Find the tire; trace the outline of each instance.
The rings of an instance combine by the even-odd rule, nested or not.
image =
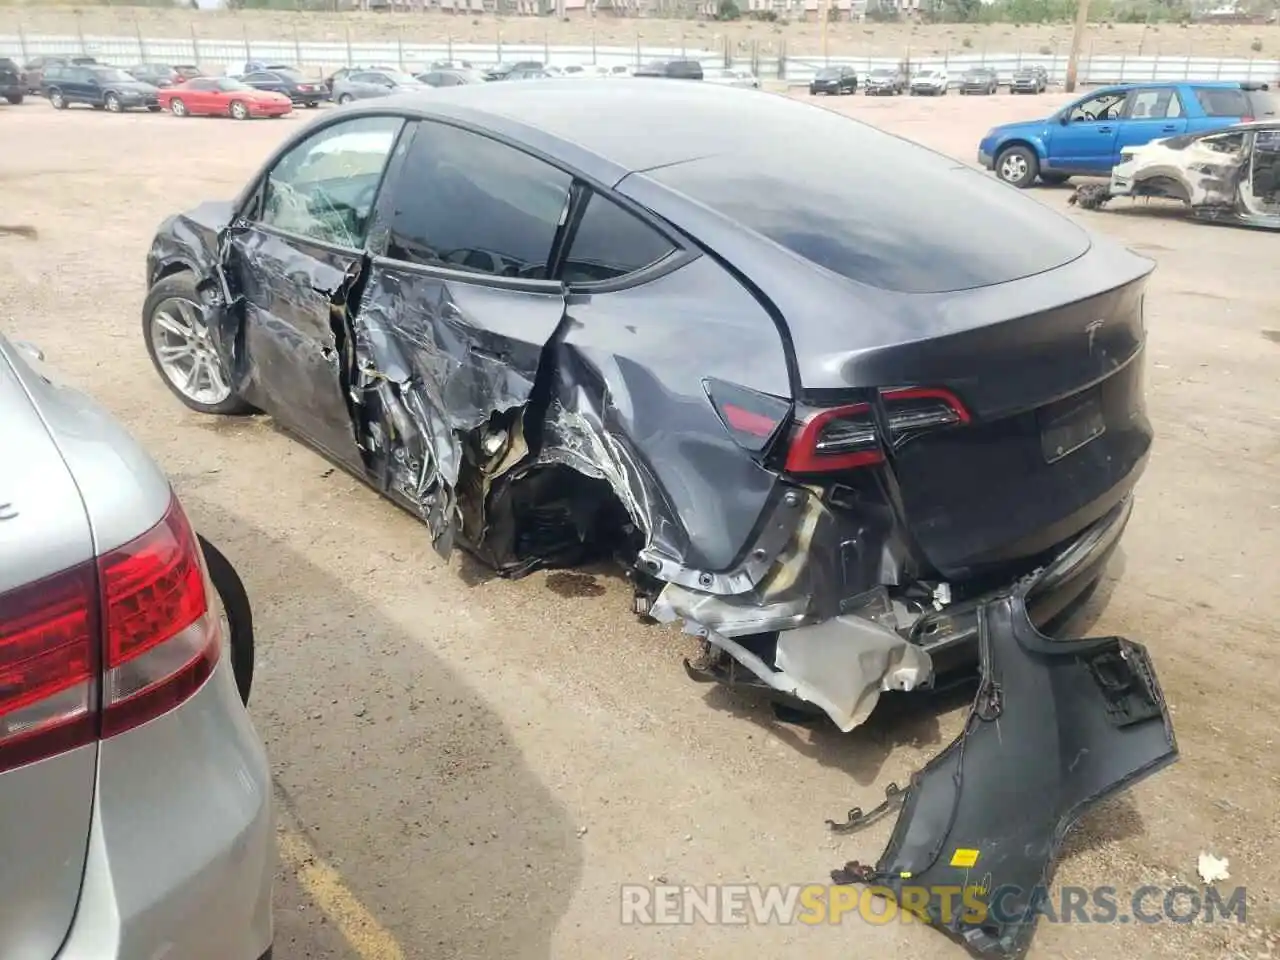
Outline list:
[[[318,108],[318,101],[309,101],[304,105],[309,109],[313,109]]]
[[[229,105],[229,114],[232,119],[242,121],[250,119],[250,111],[242,101],[234,100]]]
[[[1028,146],[1014,145],[1001,151],[995,160],[994,167],[997,177],[1008,184],[1024,190],[1035,182],[1039,171],[1038,156]]]
[[[108,112],[117,113],[123,112],[123,105],[119,97],[114,93],[109,92],[104,96],[103,105]]]
[[[8,94],[5,98],[9,104],[16,106],[22,104],[24,100],[24,93]]]
[[[171,373],[162,361],[156,343],[157,337],[167,332],[155,322],[161,313],[169,314],[171,323],[183,304],[190,305],[187,312],[192,316],[202,316],[202,298],[197,290],[194,275],[187,270],[163,278],[152,287],[144,303],[142,314],[143,337],[152,363],[165,385],[190,409],[209,415],[240,415],[253,412],[253,408],[239,397],[230,386],[230,375],[216,358],[210,362],[217,364],[216,372],[222,381],[221,386],[224,390],[215,390],[212,384],[204,399],[185,391],[175,380],[176,372]],[[183,317],[177,322],[193,327],[200,326],[199,322]]]
[[[345,93],[339,96],[338,101],[338,105],[345,105],[351,103],[354,98],[349,94]]]
[[[189,117],[190,115],[184,101],[180,98],[173,98],[170,103],[170,108],[171,112],[175,117],[184,118]]]
[[[197,536],[212,583],[217,594],[228,626],[226,641],[236,686],[242,701],[247,707],[252,687],[255,654],[252,610],[244,584],[234,567],[221,552],[202,536]]]
[[[54,89],[49,91],[49,100],[54,109],[63,110],[68,106],[64,96],[59,89]]]

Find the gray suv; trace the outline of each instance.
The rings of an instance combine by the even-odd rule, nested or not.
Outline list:
[[[123,429],[87,397],[52,382],[39,368],[39,354],[20,350],[0,336],[0,449],[17,453],[0,461],[0,865],[0,957],[69,960],[134,960],[164,956],[189,960],[261,960],[271,955],[274,852],[270,777],[264,750],[242,703],[223,622],[245,598],[222,602],[197,537],[164,474]]]
[[[357,70],[335,78],[332,87],[332,97],[339,104],[349,103],[356,100],[387,96],[396,93],[425,90],[427,86],[414,76],[399,71],[385,70]]]

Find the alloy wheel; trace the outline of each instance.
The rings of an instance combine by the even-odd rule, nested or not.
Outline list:
[[[180,117],[185,117],[187,114],[187,109],[184,102],[181,99],[175,98],[171,102],[171,110],[174,115]]]
[[[157,360],[164,375],[178,392],[199,404],[216,405],[228,399],[232,392],[222,361],[211,339],[202,308],[197,304],[184,298],[173,297],[159,303],[152,315],[149,331]]]
[[[120,99],[114,94],[108,94],[104,101],[106,109],[111,112],[117,113],[121,112],[122,106]]]
[[[248,118],[248,109],[241,101],[233,101],[230,107],[231,116],[237,120],[244,120]]]
[[[1000,160],[999,171],[1000,177],[1008,183],[1017,183],[1027,176],[1029,168],[1027,161],[1021,154],[1011,151]]]

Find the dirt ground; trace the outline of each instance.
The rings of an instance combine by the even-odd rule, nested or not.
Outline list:
[[[666,45],[720,50],[727,40],[745,50],[755,43],[763,57],[783,49],[789,56],[822,53],[820,23],[724,23],[576,15],[564,23],[548,18],[477,15],[362,13],[330,14],[253,11],[235,13],[121,6],[73,6],[43,3],[0,4],[0,33],[61,34],[170,36],[265,40],[278,37],[305,40],[396,41],[479,43],[541,43],[602,46]],[[827,50],[832,56],[930,56],[965,53],[1066,55],[1070,44],[1071,24],[1017,25],[1011,24],[965,25],[882,24],[841,22],[828,25]],[[1280,25],[1158,25],[1097,23],[1091,26],[1084,45],[1085,56],[1115,54],[1276,59],[1280,54]]]
[[[911,696],[887,703],[853,735],[781,725],[761,702],[690,683],[681,667],[685,639],[630,617],[628,587],[607,570],[496,582],[468,561],[438,562],[422,526],[272,427],[268,418],[213,420],[184,410],[151,370],[140,334],[144,251],[163,216],[207,198],[232,196],[275,145],[315,114],[251,123],[53,109],[38,99],[0,112],[0,157],[0,224],[34,224],[38,239],[0,235],[0,322],[7,335],[39,343],[51,365],[118,415],[169,472],[195,522],[240,567],[256,607],[260,655],[252,712],[273,760],[286,853],[276,900],[280,958],[572,958],[961,958],[962,950],[921,925],[791,927],[621,926],[620,883],[819,882],[846,860],[874,861],[888,837],[888,822],[847,838],[832,837],[822,822],[854,805],[875,806],[889,781],[901,783],[958,732],[966,704]],[[1069,189],[1038,189],[1039,199],[1159,262],[1147,295],[1149,404],[1159,437],[1121,553],[1078,626],[1095,634],[1123,634],[1149,644],[1173,712],[1182,761],[1092,814],[1070,841],[1057,883],[1115,887],[1123,897],[1144,885],[1194,884],[1200,851],[1230,858],[1230,883],[1248,887],[1248,923],[1041,925],[1032,958],[1266,958],[1278,949],[1280,883],[1275,649],[1280,611],[1280,287],[1275,270],[1280,235],[1194,224],[1155,206],[1088,213],[1065,206]],[[1038,114],[1056,98],[865,99],[830,100],[831,106],[971,162],[978,137],[994,122]]]

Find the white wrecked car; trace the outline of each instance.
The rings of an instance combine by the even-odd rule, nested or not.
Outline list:
[[[1156,197],[1181,201],[1199,218],[1280,229],[1280,119],[1246,123],[1202,133],[1186,134],[1123,149],[1108,184],[1093,183],[1080,186],[1068,201],[1087,209],[1098,209],[1115,197]]]

